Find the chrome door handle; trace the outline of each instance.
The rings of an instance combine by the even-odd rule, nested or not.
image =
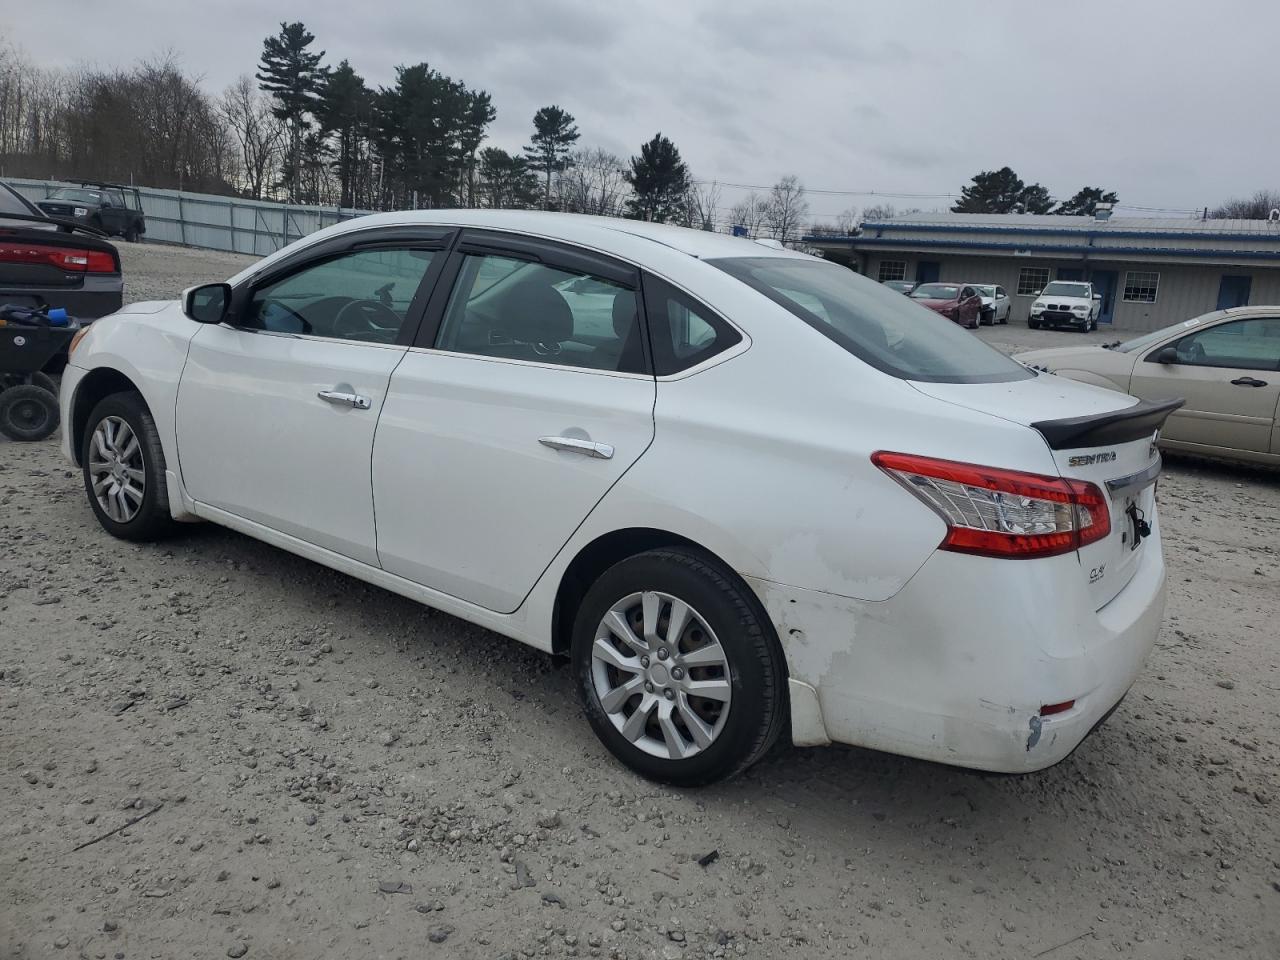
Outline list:
[[[614,454],[614,446],[577,438],[560,436],[548,436],[539,438],[540,443],[553,449],[578,453],[597,459],[611,459]]]
[[[345,405],[357,409],[368,409],[372,406],[369,398],[358,394],[335,391],[322,390],[316,394],[319,398],[335,405]]]

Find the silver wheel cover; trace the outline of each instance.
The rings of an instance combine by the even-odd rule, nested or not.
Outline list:
[[[145,468],[140,441],[126,422],[117,416],[107,416],[97,424],[91,438],[88,460],[88,469],[93,495],[102,511],[111,519],[120,523],[127,523],[137,515],[142,505],[145,489]]]
[[[729,713],[731,697],[730,667],[725,650],[704,618],[686,602],[666,593],[647,591],[622,597],[608,610],[597,628],[591,651],[591,670],[594,692],[605,713],[618,731],[639,749],[658,758],[680,760],[700,754],[720,736]]]

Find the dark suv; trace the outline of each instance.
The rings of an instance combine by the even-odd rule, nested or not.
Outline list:
[[[42,211],[52,217],[75,220],[84,223],[109,235],[118,235],[131,242],[137,242],[145,232],[145,219],[138,190],[124,185],[90,181],[80,181],[78,186],[60,187],[36,204]]]

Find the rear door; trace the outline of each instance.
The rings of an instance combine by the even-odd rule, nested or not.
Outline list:
[[[372,454],[378,555],[384,569],[463,600],[503,613],[516,610],[547,565],[609,489],[643,453],[652,440],[656,389],[638,306],[636,269],[577,248],[496,233],[472,231],[462,237],[428,311],[419,340],[393,374]]]
[[[1186,405],[1171,416],[1161,434],[1166,440],[1232,451],[1270,453],[1280,390],[1280,315],[1232,320],[1196,331],[1145,353],[1135,364],[1128,392],[1145,400],[1178,396],[1185,398]],[[1155,359],[1170,346],[1176,351],[1176,362],[1162,363]]]

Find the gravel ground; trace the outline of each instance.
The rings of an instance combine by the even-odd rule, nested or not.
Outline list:
[[[780,749],[738,781],[697,792],[670,791],[637,779],[612,761],[578,714],[568,669],[533,650],[226,530],[203,525],[162,546],[134,546],[106,537],[88,510],[78,475],[60,460],[54,443],[0,446],[0,957],[173,957],[812,957],[1139,958],[1276,957],[1280,947],[1280,862],[1276,626],[1280,618],[1280,475],[1173,461],[1159,488],[1170,570],[1168,619],[1146,671],[1117,713],[1060,766],[1028,777],[989,776],[851,748]],[[182,285],[231,274],[245,258],[124,244],[132,298],[175,294]],[[1015,327],[983,331],[984,338],[1023,347],[1081,339]]]

